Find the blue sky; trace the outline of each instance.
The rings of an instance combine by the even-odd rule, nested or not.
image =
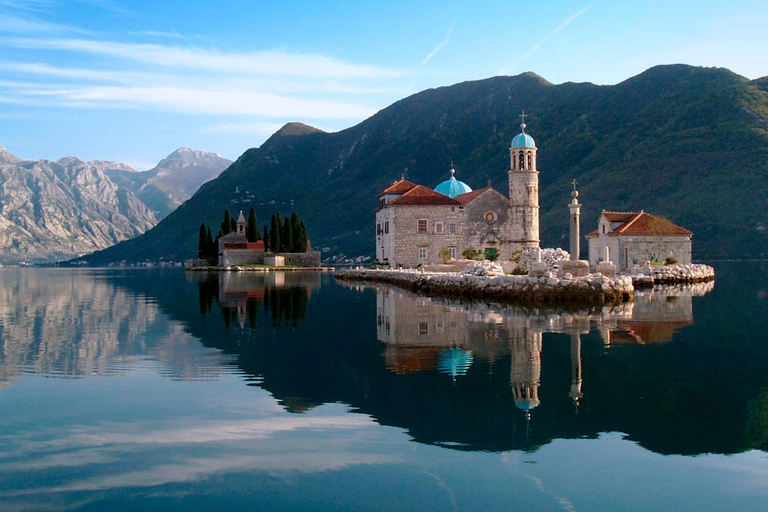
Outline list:
[[[127,162],[143,171],[180,146],[215,152],[233,160],[249,147],[258,146],[286,121],[300,121],[332,132],[352,126],[397,100],[425,89],[499,75],[533,71],[555,84],[570,81],[615,84],[658,64],[680,63],[724,67],[752,79],[768,75],[768,3],[763,0],[700,1],[588,1],[552,0],[376,2],[342,1],[213,1],[0,0],[0,146],[25,159],[54,159],[66,156]]]

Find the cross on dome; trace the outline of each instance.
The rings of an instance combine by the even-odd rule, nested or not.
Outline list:
[[[524,109],[519,116],[520,118],[521,116],[521,125],[522,133],[526,133],[524,131],[527,126],[525,122],[525,118],[528,116],[524,113]]]

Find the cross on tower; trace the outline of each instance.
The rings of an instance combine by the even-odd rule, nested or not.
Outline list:
[[[526,126],[525,119],[527,116],[524,112],[523,110],[520,116],[519,114],[519,117],[521,117],[521,126],[523,133]]]
[[[575,190],[576,192],[577,181],[575,178],[572,182],[574,192]]]

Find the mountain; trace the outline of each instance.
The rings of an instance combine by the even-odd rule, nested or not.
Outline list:
[[[247,150],[238,160],[150,231],[137,238],[85,258],[90,263],[164,258],[178,261],[195,254],[200,222],[217,226],[226,207],[233,213],[253,206],[262,224],[272,213],[296,211],[305,220],[313,246],[351,254],[374,254],[374,214],[378,193],[400,177],[433,187],[447,178],[452,159],[459,179],[478,189],[491,182],[498,191],[506,192],[510,141],[519,131],[519,112],[526,110],[528,131],[536,140],[540,175],[541,235],[543,246],[567,246],[570,182],[577,178],[582,202],[582,233],[594,229],[600,210],[647,210],[694,231],[694,259],[753,257],[768,254],[768,93],[764,79],[752,81],[725,69],[675,65],[659,66],[611,87],[578,82],[555,85],[532,73],[469,82],[427,90],[397,102],[354,127],[331,134],[294,123],[285,126],[260,147]]]
[[[24,161],[2,149],[0,153],[0,263],[9,264],[54,261],[95,251],[137,236],[156,224],[154,214],[129,191],[118,187],[107,175],[109,171],[132,172],[130,166],[109,162],[85,162],[72,156],[53,161]]]
[[[117,184],[128,189],[152,209],[158,219],[162,219],[193,195],[202,184],[218,176],[218,175],[233,162],[215,153],[204,152],[182,147],[178,149],[162,160],[151,170],[144,172],[113,168],[107,170],[108,176]]]

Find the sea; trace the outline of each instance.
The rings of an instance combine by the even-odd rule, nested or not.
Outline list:
[[[714,262],[716,281],[640,290],[632,303],[601,306],[533,306],[421,296],[384,284],[337,281],[331,272],[207,273],[169,269],[108,269],[0,268],[0,511],[489,511],[768,511],[768,262]]]

